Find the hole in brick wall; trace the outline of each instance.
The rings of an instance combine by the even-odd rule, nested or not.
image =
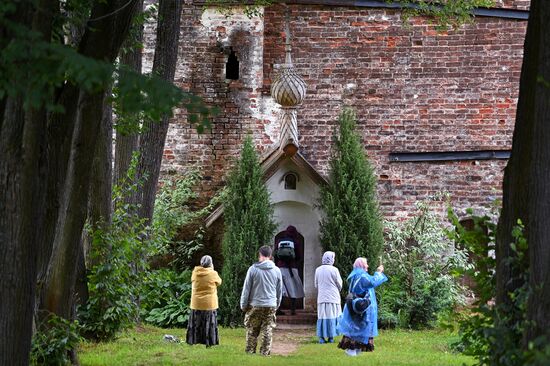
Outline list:
[[[230,50],[231,52],[226,63],[226,79],[234,80],[238,80],[239,78],[239,62],[235,52],[232,48]]]
[[[459,222],[465,229],[469,231],[474,230],[475,226],[475,221],[471,218],[466,218],[459,221]]]
[[[388,179],[389,177],[389,176],[385,174],[381,174],[383,175],[380,175],[380,179]]]
[[[415,44],[413,45],[420,46],[422,45],[422,40],[416,40],[413,42]]]

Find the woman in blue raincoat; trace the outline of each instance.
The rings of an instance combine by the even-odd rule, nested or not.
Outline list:
[[[344,335],[337,347],[345,350],[348,355],[353,356],[357,355],[362,351],[373,351],[374,347],[373,338],[378,335],[377,319],[378,311],[375,292],[375,288],[387,281],[387,277],[383,274],[384,268],[382,265],[378,267],[376,272],[372,276],[367,272],[368,266],[366,258],[357,258],[354,263],[354,268],[347,279],[349,286],[349,292],[355,295],[356,300],[346,302],[341,320],[338,324],[338,332]],[[364,301],[360,298],[366,298],[371,301]],[[364,308],[368,303],[368,307]]]

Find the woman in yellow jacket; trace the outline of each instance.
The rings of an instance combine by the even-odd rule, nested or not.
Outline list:
[[[191,345],[196,344],[204,344],[208,347],[219,344],[217,317],[218,302],[217,291],[217,287],[223,282],[213,267],[212,258],[206,254],[200,261],[200,266],[196,266],[192,273],[192,291],[190,308],[191,312],[189,318],[186,338],[186,342]]]

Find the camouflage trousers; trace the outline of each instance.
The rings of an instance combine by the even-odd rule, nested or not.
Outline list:
[[[266,356],[270,354],[272,341],[272,330],[276,325],[276,308],[266,307],[252,307],[245,313],[244,324],[246,328],[246,347],[245,351],[248,353],[256,353],[256,351],[259,335],[261,338],[261,342],[260,353]]]

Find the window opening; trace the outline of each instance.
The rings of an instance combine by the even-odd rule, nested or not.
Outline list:
[[[284,188],[288,190],[296,190],[297,179],[296,175],[292,173],[289,173],[285,175],[284,180],[285,183]]]
[[[230,49],[230,54],[226,63],[226,79],[234,80],[238,80],[239,78],[239,62],[235,52],[231,47]]]

